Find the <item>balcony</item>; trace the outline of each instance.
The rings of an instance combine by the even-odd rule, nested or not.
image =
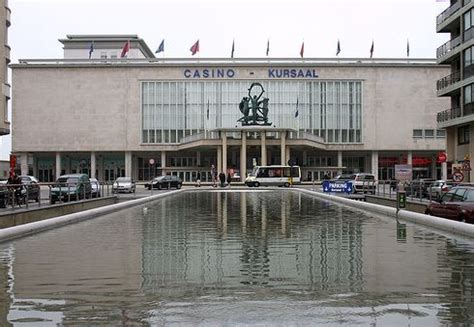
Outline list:
[[[461,45],[461,41],[462,39],[460,34],[459,36],[455,37],[455,38],[448,41],[437,49],[437,59],[438,59],[443,56],[454,50],[457,47]]]
[[[442,12],[441,14],[437,16],[437,25],[439,25],[445,21],[461,8],[461,0],[460,0],[455,3]],[[470,2],[470,0],[469,1],[465,1],[465,3],[468,2]]]
[[[461,117],[461,108],[452,108],[437,113],[437,122],[438,124]]]
[[[437,81],[437,91],[440,91],[453,84],[460,81],[461,80],[461,76],[460,71],[458,71],[446,76],[441,79]]]

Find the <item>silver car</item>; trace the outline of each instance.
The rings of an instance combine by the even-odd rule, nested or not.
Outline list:
[[[100,186],[100,185],[97,179],[95,178],[90,178],[91,188],[91,192],[92,198],[96,198],[101,197]]]
[[[427,189],[428,194],[430,195],[432,199],[436,199],[441,198],[442,195],[450,190],[454,185],[455,184],[451,181],[441,180],[435,180]]]
[[[113,184],[112,191],[115,193],[122,192],[135,193],[136,185],[135,186],[135,181],[130,177],[118,177]]]

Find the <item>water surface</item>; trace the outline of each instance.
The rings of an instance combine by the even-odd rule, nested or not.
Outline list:
[[[250,192],[189,192],[98,218],[56,229],[0,245],[0,325],[27,326],[90,325],[156,326],[165,325],[315,325],[430,326],[474,321],[473,292],[474,242],[439,234],[432,230],[411,224],[397,224],[395,220],[367,213],[287,190]]]

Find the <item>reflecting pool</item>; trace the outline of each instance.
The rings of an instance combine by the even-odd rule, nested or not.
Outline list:
[[[127,326],[196,325],[323,325],[420,326],[449,325],[462,322],[473,322],[474,241],[438,233],[434,230],[408,223],[400,224],[391,218],[370,214],[288,190],[258,190],[186,192],[141,206],[31,236],[0,245],[0,326],[113,325]]]

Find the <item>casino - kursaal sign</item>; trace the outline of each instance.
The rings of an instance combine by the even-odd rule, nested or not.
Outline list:
[[[187,68],[183,70],[183,76],[187,79],[232,79],[246,77],[250,77],[239,75],[239,70],[231,68],[194,68],[196,69]],[[264,72],[262,78],[277,79],[310,79],[319,78],[319,76],[315,69],[309,68],[268,68],[266,76],[265,76]],[[249,73],[253,75],[254,71]]]

